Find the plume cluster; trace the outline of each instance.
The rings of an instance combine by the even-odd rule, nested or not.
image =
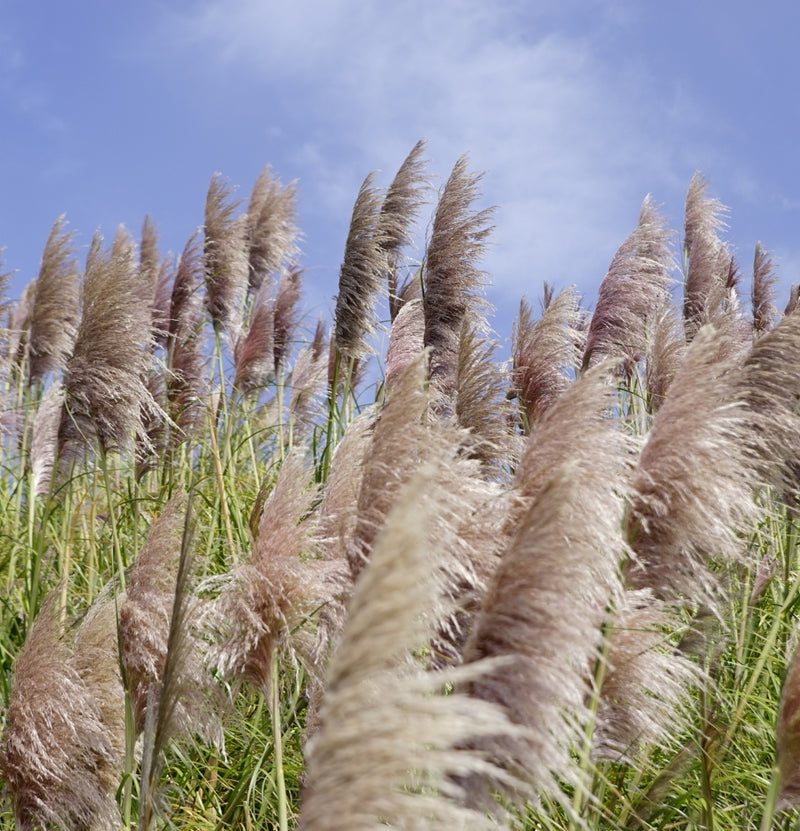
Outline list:
[[[795,810],[798,798],[797,664],[789,622],[797,602],[796,531],[800,442],[800,320],[793,295],[783,317],[776,312],[777,266],[759,242],[748,309],[739,295],[737,267],[722,234],[726,212],[698,173],[688,187],[683,245],[683,298],[673,278],[676,242],[650,198],[607,269],[591,316],[574,286],[559,293],[546,283],[539,316],[522,300],[507,361],[502,359],[482,295],[493,210],[479,207],[481,179],[461,156],[435,199],[424,254],[414,259],[415,228],[430,192],[424,141],[419,141],[385,189],[374,172],[363,181],[353,207],[332,321],[304,324],[296,188],[263,168],[244,207],[218,173],[210,179],[202,232],[192,234],[179,256],[161,255],[155,221],[146,216],[138,243],[121,227],[108,246],[96,234],[79,276],[72,234],[61,216],[52,227],[37,277],[8,312],[0,360],[4,468],[0,542],[2,649],[0,772],[20,828],[215,827],[259,825],[301,829],[554,827],[711,825],[764,788],[761,773],[727,792],[757,742],[759,772],[772,764],[762,724],[747,708],[775,706],[778,772],[772,787],[779,809]],[[379,364],[383,316],[390,320],[383,372]]]

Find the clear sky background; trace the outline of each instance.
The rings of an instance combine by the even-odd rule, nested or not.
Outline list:
[[[213,172],[220,171],[246,200],[259,171],[268,163],[285,183],[297,179],[308,314],[330,314],[353,201],[363,178],[373,169],[385,185],[419,137],[427,137],[430,168],[443,182],[459,155],[468,151],[472,171],[484,171],[482,207],[498,206],[493,244],[484,264],[493,279],[487,296],[498,308],[494,326],[505,339],[520,296],[537,299],[544,279],[562,288],[575,283],[591,305],[614,251],[634,227],[644,195],[650,193],[678,232],[682,229],[685,191],[696,169],[710,180],[710,193],[731,208],[727,238],[747,279],[759,239],[778,261],[781,309],[791,283],[800,281],[800,173],[798,99],[800,14],[795,2],[588,0],[139,0],[127,4],[106,0],[0,0],[0,245],[17,294],[35,274],[50,226],[64,212],[84,248],[98,227],[109,241],[121,222],[137,237],[148,212],[160,230],[162,252],[179,250],[202,221],[205,196]]]

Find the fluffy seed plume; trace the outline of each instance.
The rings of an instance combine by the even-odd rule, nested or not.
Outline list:
[[[302,270],[297,267],[292,267],[283,271],[279,280],[274,309],[274,334],[273,345],[274,371],[276,375],[286,363],[289,356],[292,343],[296,339],[300,316],[299,302],[301,297],[302,283]]]
[[[800,464],[800,416],[797,411],[797,402],[800,395],[800,362],[796,359],[800,352],[800,314],[795,312],[783,317],[772,330],[761,335],[753,345],[745,360],[741,377],[736,388],[746,408],[746,417],[751,428],[748,443],[752,450],[760,481],[772,485],[793,503],[796,499],[798,490],[797,471]]]
[[[692,178],[687,193],[685,209],[684,240],[685,273],[684,288],[684,325],[687,342],[691,340],[702,325],[708,321],[726,297],[729,280],[731,276],[732,259],[727,247],[719,238],[719,232],[726,227],[725,217],[728,209],[718,200],[707,196],[708,181],[697,171]]]
[[[473,206],[478,198],[481,176],[468,172],[467,156],[462,156],[456,163],[439,197],[427,250],[424,278],[425,344],[431,351],[431,381],[445,393],[453,392],[461,328],[468,310],[477,317],[484,302],[477,294],[486,277],[477,265],[485,251],[492,228],[493,209],[476,210]]]
[[[660,308],[655,311],[645,371],[645,385],[648,395],[647,404],[650,412],[656,412],[666,399],[668,390],[683,360],[686,344],[682,323],[672,302],[666,300]]]
[[[156,286],[160,271],[160,256],[158,247],[159,237],[157,226],[150,215],[146,215],[143,221],[140,239],[138,268],[142,298],[150,305],[154,304]]]
[[[69,648],[61,637],[56,599],[58,592],[53,592],[43,605],[16,660],[12,688],[0,750],[0,770],[11,792],[18,827],[24,831],[45,827],[68,829],[118,829],[121,823],[114,796],[120,762],[117,743],[103,720],[103,713],[90,688],[72,662]]]
[[[742,353],[731,345],[736,342],[732,326],[727,331],[708,325],[697,333],[646,438],[634,479],[632,499],[628,517],[628,538],[636,556],[626,575],[632,587],[651,588],[656,597],[684,601],[713,608],[723,586],[709,559],[728,564],[740,560],[743,552],[739,532],[747,528],[754,511],[752,492],[755,483],[746,450],[747,428],[746,413],[732,392],[740,370]]]
[[[56,379],[47,389],[42,397],[33,422],[30,452],[30,461],[33,478],[32,487],[33,493],[38,496],[47,494],[50,488],[58,441],[58,433],[64,402],[64,388],[62,383]]]
[[[249,264],[249,285],[252,292],[257,292],[266,278],[276,273],[300,252],[297,245],[298,230],[296,222],[297,198],[296,184],[292,182],[285,187],[268,165],[260,173],[252,189],[246,215],[246,236]]]
[[[582,314],[574,287],[569,287],[545,303],[541,317],[535,323],[530,305],[523,298],[514,328],[512,356],[513,376],[513,393],[518,398],[523,420],[524,432],[529,432],[531,428],[565,391],[570,383],[570,375],[579,364],[582,347],[585,337],[581,330]],[[545,283],[545,295],[549,295],[550,287]]]
[[[274,288],[271,281],[264,279],[254,297],[248,331],[237,342],[234,349],[234,385],[242,394],[246,395],[265,386],[274,370],[274,321],[275,303]]]
[[[772,329],[778,320],[778,311],[775,305],[775,286],[778,280],[774,262],[769,252],[764,249],[761,242],[756,242],[753,267],[752,294],[753,330],[756,336]]]
[[[600,695],[596,726],[593,738],[593,754],[597,759],[634,764],[637,755],[644,749],[653,745],[668,748],[673,747],[677,736],[684,735],[690,727],[693,713],[689,694],[701,683],[702,674],[697,664],[677,649],[675,641],[667,633],[681,632],[681,626],[674,608],[651,597],[648,592],[629,591],[624,594],[619,608],[615,611],[607,651],[607,667]]]
[[[222,699],[208,677],[196,624],[200,603],[191,590],[193,522],[191,500],[178,493],[165,508],[168,519],[157,530],[154,525],[134,570],[140,569],[134,591],[136,609],[133,616],[141,623],[145,640],[138,655],[128,652],[139,661],[138,668],[159,670],[159,680],[143,679],[148,691],[144,723],[139,796],[139,828],[147,831],[163,810],[163,770],[169,743],[196,735],[218,745],[223,743],[218,717]],[[178,533],[176,515],[184,513],[176,564],[174,557]],[[167,608],[170,616],[166,626],[164,620]],[[172,582],[171,591],[164,589]]]
[[[185,546],[184,537],[187,507],[187,496],[181,491],[171,498],[151,527],[146,541],[129,572],[126,598],[119,611],[119,634],[122,660],[133,704],[137,733],[144,729],[148,706],[154,708],[159,706],[168,654],[169,640],[174,616],[179,572]],[[207,717],[202,696],[210,691],[210,681],[204,670],[200,641],[188,630],[191,625],[188,617],[184,622],[187,628],[182,634],[182,686],[193,692],[174,705],[185,733],[193,732],[213,738],[214,725]],[[185,606],[198,607],[187,593],[180,601]]]
[[[33,293],[31,297],[28,339],[29,382],[40,380],[49,372],[57,372],[64,367],[71,353],[76,336],[80,312],[79,301],[78,270],[74,257],[75,252],[72,232],[66,230],[66,221],[63,215],[54,223],[44,249],[39,274],[33,286]]]
[[[206,305],[212,321],[217,328],[226,332],[233,343],[240,334],[242,306],[248,283],[248,263],[246,237],[246,224],[243,217],[235,216],[240,203],[232,199],[233,188],[223,180],[221,174],[215,173],[211,180],[206,198],[203,253],[206,287]]]
[[[290,412],[292,416],[294,436],[301,436],[313,429],[313,419],[317,414],[324,398],[327,375],[327,355],[324,351],[324,326],[321,318],[317,324],[312,341],[301,348],[293,364],[289,381],[290,393]]]
[[[440,695],[444,683],[469,679],[457,674],[425,672],[411,661],[411,651],[424,644],[431,634],[424,617],[437,590],[435,548],[431,548],[426,522],[435,508],[435,491],[423,473],[411,481],[390,515],[378,541],[373,556],[352,599],[347,626],[330,667],[321,716],[321,726],[307,744],[307,780],[298,826],[303,831],[343,831],[354,828],[413,827],[474,829],[495,827],[495,819],[465,807],[466,797],[455,778],[499,774],[479,753],[464,749],[469,741],[485,733],[503,735],[514,730],[499,709],[461,694]]]
[[[528,729],[527,737],[507,743],[502,737],[488,746],[494,758],[538,790],[558,796],[557,777],[579,786],[570,756],[589,717],[586,702],[592,683],[591,671],[602,643],[602,627],[609,608],[615,605],[621,592],[620,565],[627,551],[619,532],[632,464],[628,440],[618,432],[613,419],[596,419],[586,425],[592,441],[592,452],[584,455],[577,446],[549,478],[514,527],[514,535],[493,576],[463,655],[465,663],[489,657],[505,657],[509,663],[469,687],[472,696],[504,706],[513,722]]]
[[[454,411],[458,425],[468,434],[464,442],[465,448],[471,457],[479,459],[486,467],[496,472],[518,455],[517,437],[510,431],[511,411],[505,394],[508,386],[508,376],[503,367],[493,359],[497,343],[482,337],[467,314],[462,327],[456,372],[456,394]]]
[[[238,566],[222,583],[222,590],[208,616],[209,626],[219,632],[218,644],[211,652],[212,660],[226,678],[249,681],[268,696],[271,688],[272,665],[277,649],[289,645],[293,656],[305,665],[312,677],[321,675],[313,657],[314,632],[311,622],[314,615],[334,598],[341,588],[344,571],[342,562],[315,559],[307,556],[312,552],[316,530],[311,508],[316,492],[309,482],[309,475],[301,452],[294,452],[284,461],[277,480],[261,512],[250,561]]]
[[[621,362],[628,373],[646,355],[648,331],[652,322],[653,311],[661,306],[668,295],[671,281],[672,256],[669,245],[670,234],[649,195],[642,204],[637,228],[632,232],[616,253],[599,288],[597,304],[589,326],[583,361],[584,370],[597,359],[614,358]]]
[[[137,271],[133,259],[134,245],[124,233],[118,233],[116,242],[111,251],[103,251],[101,235],[96,234],[88,253],[82,290],[82,316],[73,352],[67,364],[64,380],[65,404],[59,429],[59,456],[83,455],[95,441],[103,452],[123,452],[131,447],[135,436],[147,441],[143,413],[157,413],[158,409],[145,383],[151,360],[150,311],[139,295]]]
[[[411,299],[403,304],[395,316],[392,322],[386,356],[385,383],[388,390],[393,385],[394,381],[423,352],[424,330],[425,325],[422,299]]]
[[[425,148],[425,139],[420,139],[403,162],[387,191],[381,207],[378,222],[380,243],[386,255],[387,278],[389,297],[390,318],[393,322],[402,305],[403,289],[400,285],[399,274],[402,250],[413,242],[413,231],[418,210],[424,202],[428,186],[426,171],[426,162],[423,156]]]
[[[423,421],[428,407],[428,395],[425,389],[425,353],[397,379],[375,425],[370,450],[366,458],[358,503],[357,518],[352,537],[347,547],[347,558],[355,581],[368,560],[376,537],[403,486],[419,466],[430,443]]]
[[[590,458],[596,454],[597,435],[606,435],[609,423],[608,412],[614,403],[609,364],[595,366],[573,383],[536,424],[526,442],[516,473],[506,525],[508,532],[513,534],[515,525],[556,470],[574,456]]]
[[[193,235],[187,242],[179,260],[174,281],[170,309],[168,366],[171,372],[167,385],[167,393],[170,404],[170,416],[182,431],[189,432],[200,420],[204,411],[208,384],[204,371],[205,362],[203,332],[202,265],[201,252],[197,236]]]
[[[371,172],[362,183],[354,206],[339,279],[339,288],[334,316],[334,341],[337,352],[347,358],[363,358],[370,350],[365,341],[375,330],[373,310],[385,271],[386,258],[379,235],[379,219],[382,200],[381,190],[374,185],[375,175]]]

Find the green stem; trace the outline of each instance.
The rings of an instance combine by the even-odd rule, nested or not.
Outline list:
[[[776,808],[781,779],[780,771],[776,766],[773,770],[764,810],[760,827],[760,831],[770,831]]]
[[[108,516],[111,529],[113,554],[117,567],[119,579],[120,591],[124,593],[126,589],[125,570],[125,565],[122,554],[122,550],[118,534],[114,502],[112,498],[112,491],[110,475],[108,470],[107,455],[101,447],[100,452],[100,464],[103,477],[107,500],[108,510]]]
[[[279,831],[288,831],[287,796],[283,765],[282,740],[280,717],[279,671],[277,658],[273,655],[270,697],[271,720],[273,733],[274,755],[274,761],[278,802]]]

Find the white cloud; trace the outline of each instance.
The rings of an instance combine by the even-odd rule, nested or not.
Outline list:
[[[418,137],[427,136],[433,171],[445,178],[457,157],[467,150],[474,169],[487,171],[483,184],[486,203],[499,205],[495,243],[487,264],[501,293],[537,293],[544,278],[563,285],[573,281],[590,290],[599,282],[615,249],[635,224],[641,199],[652,189],[657,202],[664,199],[658,189],[676,187],[675,150],[669,150],[662,132],[694,120],[697,109],[686,89],[677,90],[673,102],[661,102],[649,76],[622,61],[614,66],[600,59],[590,33],[578,35],[576,27],[542,31],[526,3],[406,0],[387,5],[358,0],[299,0],[292,4],[265,4],[257,0],[205,2],[191,16],[172,20],[172,36],[194,46],[221,71],[244,72],[284,98],[299,96],[308,112],[309,135],[297,137],[296,161],[305,171],[300,188],[311,187],[325,208],[347,214],[361,179],[372,168],[384,169],[387,181]],[[689,167],[678,187],[684,189],[693,168]]]

